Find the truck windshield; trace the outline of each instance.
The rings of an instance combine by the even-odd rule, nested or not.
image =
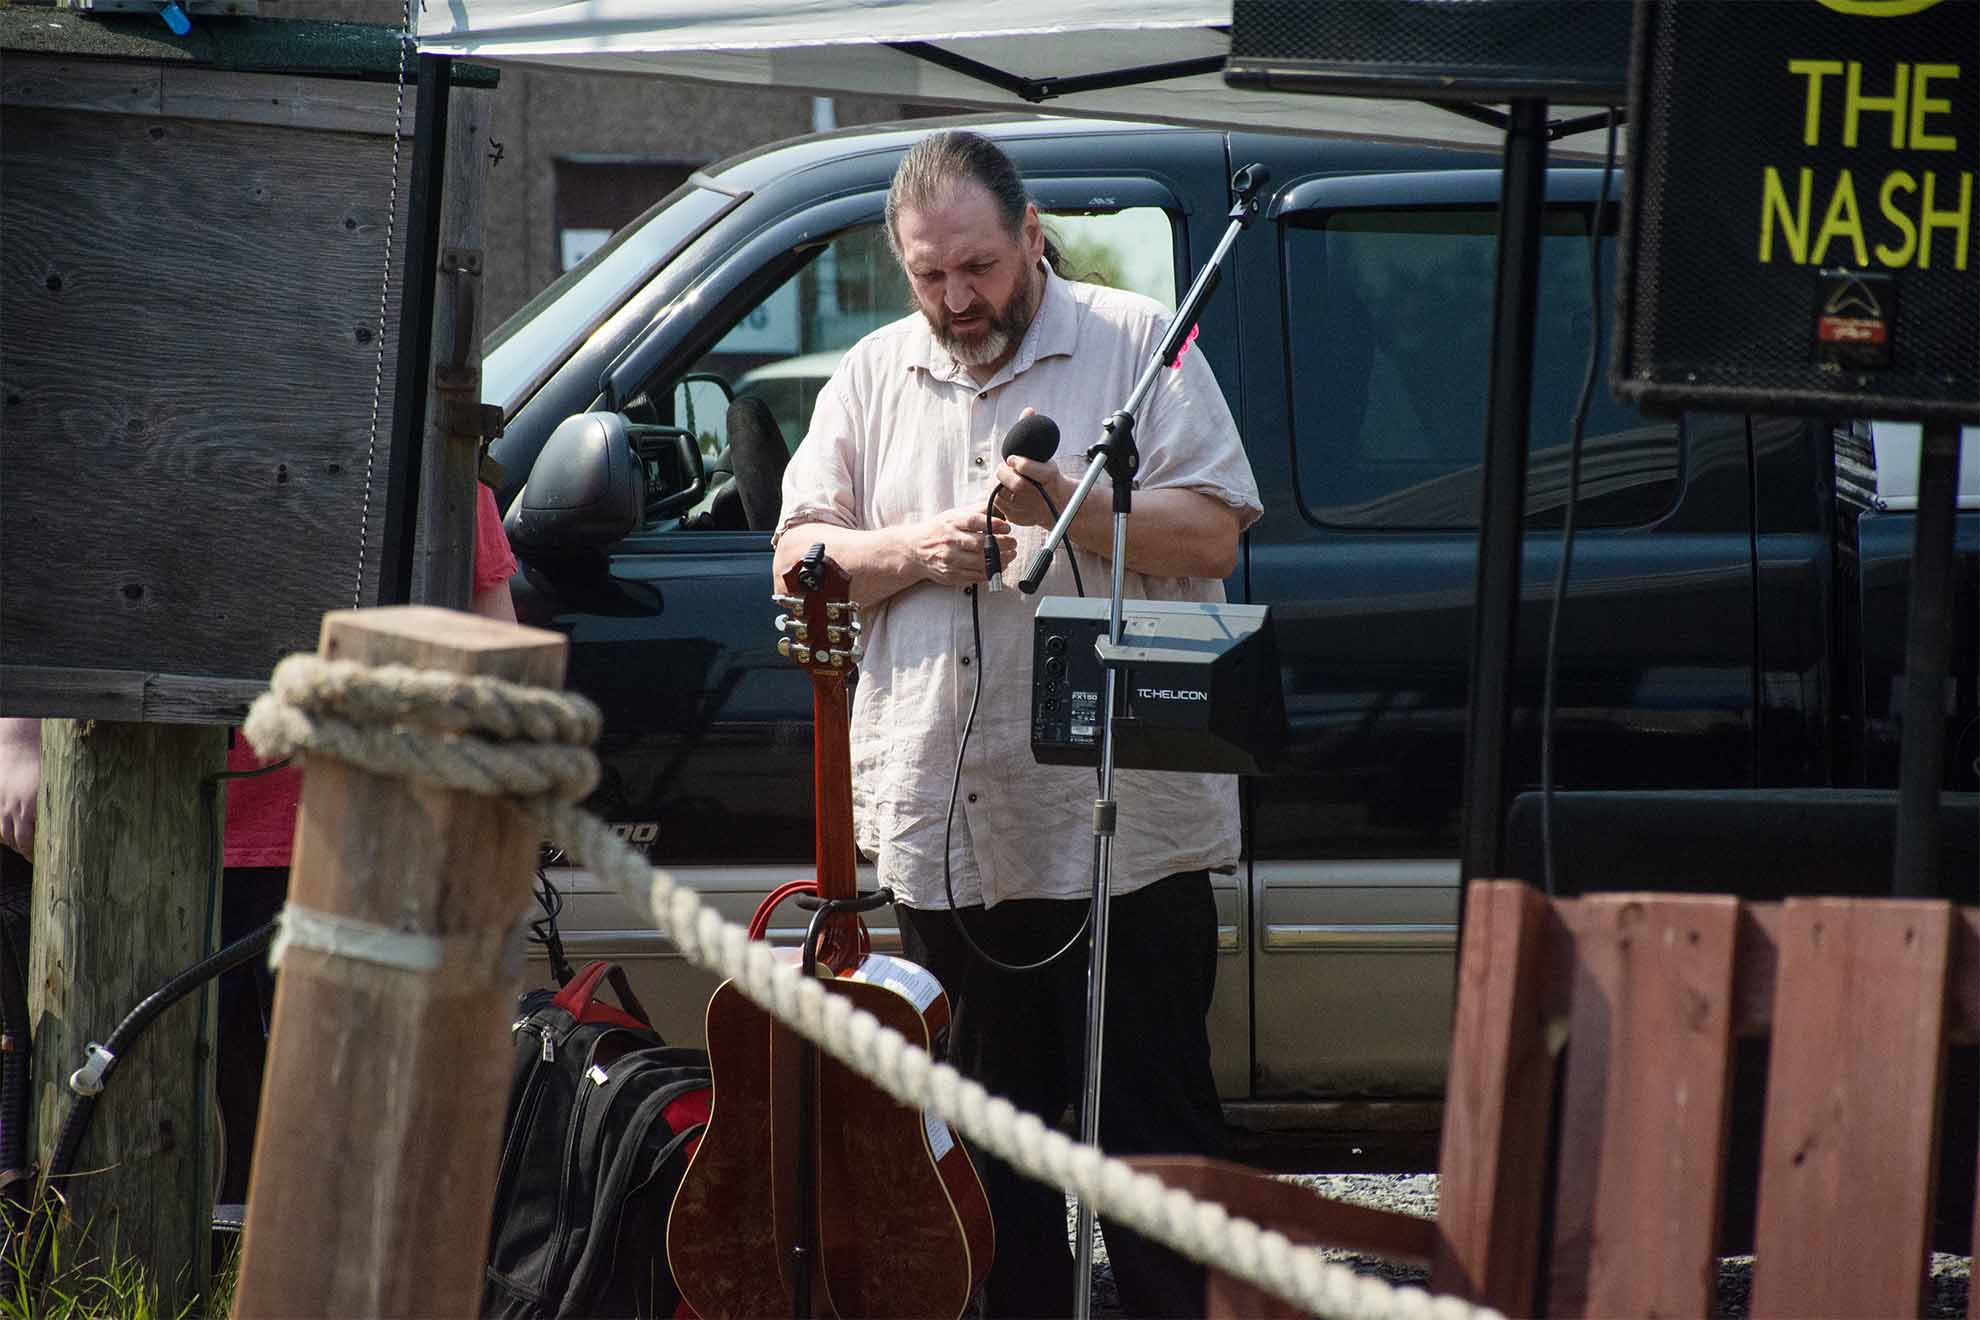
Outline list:
[[[484,349],[483,398],[511,416],[590,334],[693,240],[743,198],[689,181],[621,230],[571,270],[566,272],[488,335]]]

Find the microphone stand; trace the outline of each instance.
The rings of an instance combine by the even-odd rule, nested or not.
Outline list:
[[[1022,591],[1034,594],[1048,570],[1056,547],[1065,539],[1080,507],[1104,470],[1112,486],[1113,534],[1108,642],[1117,647],[1122,641],[1126,532],[1133,480],[1140,461],[1134,438],[1135,416],[1166,366],[1179,362],[1202,308],[1219,281],[1222,265],[1237,236],[1258,214],[1257,194],[1269,176],[1260,164],[1238,170],[1231,185],[1235,200],[1229,212],[1230,224],[1183,299],[1165,337],[1124,403],[1103,425],[1107,438],[1088,451],[1089,466],[1020,583]],[[1113,841],[1118,811],[1114,796],[1114,728],[1120,667],[1101,649],[1105,671],[1100,767],[1100,795],[1093,808],[1094,858],[1085,1076],[1080,1116],[1080,1140],[1097,1146],[1098,1134]],[[1093,1261],[1093,1214],[1087,1201],[1080,1197],[1076,1210],[1077,1274],[1074,1314],[1077,1320],[1090,1320]]]

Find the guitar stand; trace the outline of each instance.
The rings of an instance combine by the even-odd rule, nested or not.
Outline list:
[[[798,1229],[792,1251],[793,1279],[792,1314],[795,1320],[812,1320],[811,1292],[816,1265],[817,1211],[817,1170],[813,1152],[814,1112],[817,1070],[817,1047],[809,1040],[800,1036],[797,1103]],[[814,895],[800,895],[795,900],[799,906],[813,912],[802,948],[801,968],[806,978],[816,975],[817,946],[827,916],[864,913],[893,903],[894,894],[885,887],[849,898],[824,899]]]

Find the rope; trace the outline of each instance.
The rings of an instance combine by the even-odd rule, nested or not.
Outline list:
[[[575,806],[597,780],[596,763],[578,736],[504,746],[477,735],[516,740],[542,731],[596,735],[599,713],[583,698],[490,679],[292,656],[276,667],[270,690],[254,703],[245,728],[263,758],[309,751],[330,755],[378,774],[410,777],[441,787],[513,798],[577,859],[640,905],[692,963],[734,982],[744,995],[904,1105],[936,1112],[970,1140],[1032,1177],[1071,1193],[1094,1211],[1317,1315],[1365,1320],[1466,1320],[1498,1313],[1356,1273],[1284,1238],[1072,1140],[963,1076],[802,973],[701,901],[696,892],[634,854],[598,817]],[[397,722],[388,730],[361,726],[358,721],[389,710]]]
[[[278,931],[266,955],[270,968],[279,968],[291,950],[306,950],[337,959],[435,978],[453,991],[511,984],[524,968],[526,956],[525,927],[473,931],[452,936],[407,931],[334,913],[311,909],[290,900],[280,913]]]

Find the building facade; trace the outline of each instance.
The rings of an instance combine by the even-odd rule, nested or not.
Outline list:
[[[801,93],[503,64],[484,150],[490,162],[485,220],[485,331],[490,331],[616,230],[668,194],[695,169],[766,143],[823,129],[936,113],[934,109],[869,98],[817,98]],[[260,0],[259,17],[403,25],[405,8],[395,0]]]

